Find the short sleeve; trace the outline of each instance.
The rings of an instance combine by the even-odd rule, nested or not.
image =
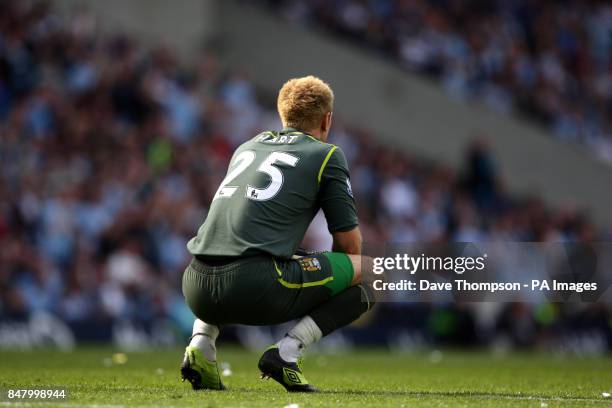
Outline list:
[[[320,204],[326,218],[330,233],[349,231],[358,225],[355,202],[350,181],[348,166],[345,155],[339,147],[333,146],[329,152],[327,162],[323,162],[321,172],[319,191],[319,198]]]

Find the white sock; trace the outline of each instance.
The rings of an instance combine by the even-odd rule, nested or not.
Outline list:
[[[322,332],[311,317],[305,316],[288,332],[286,336],[277,343],[279,349],[279,353],[282,359],[288,362],[296,362],[300,356],[303,349],[304,348],[317,341],[322,337]]]
[[[215,342],[219,332],[219,328],[214,325],[206,323],[197,318],[194,322],[192,334],[192,338],[189,345],[196,347],[201,351],[206,359],[210,361],[216,361],[216,349]]]

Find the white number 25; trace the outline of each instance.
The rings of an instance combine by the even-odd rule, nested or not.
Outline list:
[[[260,165],[257,169],[257,171],[265,173],[270,176],[271,180],[269,185],[263,188],[257,188],[247,184],[245,195],[248,199],[259,201],[263,201],[271,199],[279,193],[284,181],[284,177],[282,171],[274,165],[279,162],[295,168],[299,158],[290,154],[282,152],[272,152],[267,157]],[[231,197],[239,187],[237,186],[229,186],[230,183],[250,166],[255,159],[255,152],[249,150],[239,153],[229,167],[232,167],[221,184],[213,199],[224,198]]]

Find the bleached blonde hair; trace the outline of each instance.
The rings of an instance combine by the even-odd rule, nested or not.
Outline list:
[[[311,75],[304,77],[291,79],[285,83],[279,92],[277,103],[278,112],[285,127],[291,127],[302,131],[306,131],[314,129],[318,127],[326,114],[332,111],[333,107],[334,95],[329,85],[317,77]]]

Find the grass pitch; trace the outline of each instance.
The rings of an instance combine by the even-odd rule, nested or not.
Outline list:
[[[297,403],[300,408],[336,406],[409,407],[557,407],[612,406],[612,397],[604,398],[602,392],[612,393],[612,358],[596,358],[556,357],[544,354],[511,354],[501,357],[483,352],[450,352],[436,353],[424,352],[406,355],[374,350],[358,350],[342,355],[309,355],[305,363],[305,373],[308,379],[320,389],[320,393],[307,395],[289,394],[272,380],[259,380],[256,364],[260,355],[235,348],[220,346],[219,361],[230,363],[231,375],[223,378],[229,390],[224,392],[192,391],[188,383],[180,383],[178,367],[182,351],[151,351],[126,353],[126,362],[122,355],[112,357],[116,351],[108,348],[84,348],[68,353],[53,351],[21,352],[0,352],[0,387],[5,395],[1,398],[0,406],[40,406],[38,402],[7,402],[5,389],[56,386],[66,387],[70,394],[67,401],[47,403],[52,407],[66,406],[71,407],[157,406],[170,407],[196,406],[201,407],[282,407]]]

